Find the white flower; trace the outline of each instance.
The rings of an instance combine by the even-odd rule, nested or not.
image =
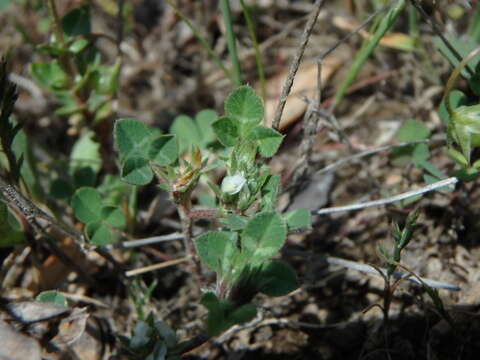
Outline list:
[[[227,194],[232,195],[239,193],[245,184],[246,183],[246,179],[244,178],[242,174],[235,174],[237,175],[230,176],[226,176],[223,180],[221,186],[222,193],[223,192]]]

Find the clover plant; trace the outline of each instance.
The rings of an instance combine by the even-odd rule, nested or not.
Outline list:
[[[85,231],[88,238],[96,245],[104,245],[112,242],[112,236],[111,231],[115,229],[120,229],[124,227],[126,222],[124,214],[119,207],[103,203],[100,195],[96,189],[91,187],[82,187],[76,191],[72,199],[72,206],[77,219],[86,224]]]
[[[98,125],[102,122],[113,119],[113,103],[118,87],[121,62],[119,56],[108,65],[95,44],[99,38],[112,42],[116,40],[104,34],[93,33],[91,22],[91,7],[88,3],[74,7],[62,16],[59,15],[55,0],[45,0],[44,7],[48,14],[50,36],[47,41],[36,48],[41,60],[30,64],[30,74],[35,81],[55,98],[56,107],[55,114],[68,119],[69,126],[68,135],[79,136],[72,148],[68,161],[68,165],[64,167],[52,163],[49,173],[51,177],[49,196],[56,200],[72,201],[75,191],[83,187],[93,187],[97,185],[97,178],[105,160],[100,151],[101,144],[108,144],[108,131],[98,131]],[[37,176],[24,176],[25,180],[36,179]],[[97,244],[110,241],[105,239],[101,241],[96,236]],[[93,230],[88,232],[93,236]]]
[[[90,8],[86,5],[74,8],[62,17],[59,17],[54,0],[47,0],[46,4],[49,11],[49,18],[53,33],[48,42],[37,47],[38,52],[48,55],[45,61],[32,63],[30,67],[31,74],[35,81],[54,95],[59,105],[56,111],[57,115],[70,117],[70,125],[79,129],[81,124],[86,124],[90,127],[112,115],[112,99],[118,87],[118,79],[120,67],[120,60],[118,59],[111,65],[104,64],[100,54],[95,46],[95,42],[100,35],[92,33],[91,27]],[[102,37],[109,39],[106,35]]]
[[[193,120],[190,116],[188,116],[183,114],[176,117],[170,127],[170,133],[177,136],[179,148],[179,152],[183,153],[193,146],[197,146],[203,150],[214,143],[215,137],[211,124],[218,116],[214,110],[210,109],[206,109],[197,113]]]
[[[477,100],[469,100],[465,94],[458,90],[454,89],[457,79],[470,61],[478,57],[480,50],[479,46],[467,55],[453,71],[446,85],[442,103],[439,112],[446,128],[447,138],[448,153],[453,160],[459,165],[460,169],[456,171],[455,175],[460,178],[467,181],[472,180],[480,176],[480,159],[472,159],[472,150],[480,145],[480,106]],[[475,74],[468,79],[471,88],[476,93],[474,81],[478,74],[477,69]]]
[[[450,63],[456,66],[445,86],[443,97],[438,110],[439,116],[442,120],[446,130],[447,152],[457,165],[453,175],[465,181],[470,181],[480,176],[480,158],[472,158],[474,149],[480,146],[480,106],[477,101],[480,94],[480,74],[479,59],[480,47],[478,41],[478,25],[480,17],[480,8],[478,8],[474,20],[471,25],[471,29],[475,29],[476,38],[469,32],[466,43],[461,42],[455,34],[448,35],[447,39],[451,42],[451,46],[458,54],[456,55],[439,40],[437,42],[440,51]],[[446,177],[428,160],[429,154],[427,144],[417,144],[394,151],[393,156],[409,155],[414,166],[421,168],[427,172],[424,176],[426,182],[430,183]],[[399,140],[404,141],[415,141],[427,139],[430,135],[430,131],[420,123],[410,120],[400,129]],[[460,91],[454,87],[460,75],[467,81],[469,91]],[[459,63],[457,59],[457,55],[463,58]]]
[[[235,324],[251,320],[256,315],[256,307],[250,302],[257,293],[275,296],[285,295],[299,286],[294,270],[287,264],[273,258],[284,245],[288,232],[310,228],[310,213],[306,210],[296,210],[283,215],[274,211],[280,183],[279,177],[270,174],[268,166],[257,160],[258,156],[269,158],[276,153],[282,141],[282,134],[261,124],[264,114],[263,104],[250,87],[242,86],[230,94],[225,101],[223,116],[212,118],[213,112],[199,113],[194,121],[186,117],[177,118],[171,128],[175,134],[162,135],[157,131],[134,119],[120,119],[115,123],[114,137],[122,179],[133,185],[147,185],[156,175],[161,188],[169,192],[172,200],[178,207],[186,238],[190,236],[192,218],[198,218],[191,206],[191,195],[201,177],[214,167],[223,167],[225,175],[220,185],[208,182],[215,195],[218,206],[213,216],[222,226],[221,230],[205,232],[194,239],[187,239],[186,250],[192,255],[199,258],[202,264],[216,273],[216,284],[214,290],[206,290],[200,302],[208,309],[207,330],[210,336],[216,335]],[[214,135],[225,148],[218,161],[211,166],[208,157],[203,157],[200,147],[215,140]],[[188,128],[198,135],[187,142],[178,138]],[[95,215],[92,222],[106,221]],[[179,156],[188,148],[189,156]]]
[[[480,6],[476,6],[468,26],[466,33],[461,36],[453,32],[448,33],[443,36],[450,42],[448,47],[438,35],[434,42],[440,52],[451,65],[455,67],[447,83],[439,110],[439,114],[447,130],[447,139],[448,153],[458,166],[455,175],[465,181],[472,180],[480,175],[480,161],[471,158],[472,150],[480,145],[480,107],[477,100],[480,93],[480,61],[478,55],[480,43]],[[460,75],[466,80],[469,88],[466,92],[455,89],[456,80]]]

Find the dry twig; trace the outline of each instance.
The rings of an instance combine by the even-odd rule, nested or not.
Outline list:
[[[351,205],[327,208],[320,209],[312,212],[312,215],[322,215],[340,212],[352,211],[364,209],[370,207],[385,205],[391,203],[399,201],[418,195],[438,189],[446,186],[455,185],[459,180],[455,177],[451,177],[446,179],[445,179],[426,186],[419,189],[410,191],[391,197],[383,199],[377,200],[361,203]]]
[[[325,1],[323,0],[316,0],[314,5],[314,9],[311,14],[304,29],[300,43],[299,47],[292,62],[290,66],[288,75],[284,85],[282,91],[279,102],[276,109],[274,118],[272,124],[272,129],[278,129],[280,124],[281,117],[284,109],[287,98],[291,90],[296,73],[300,64],[302,57],[316,21],[321,8]]]

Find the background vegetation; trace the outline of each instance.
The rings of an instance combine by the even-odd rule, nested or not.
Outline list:
[[[476,1],[321,1],[220,0],[216,1],[85,1],[21,0],[0,2],[0,253],[0,355],[9,359],[71,358],[76,359],[201,359],[286,359],[474,359],[479,350],[479,303],[478,190],[480,130],[479,79],[480,8]]]

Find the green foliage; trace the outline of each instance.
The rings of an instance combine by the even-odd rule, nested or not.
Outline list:
[[[202,261],[207,267],[216,272],[218,276],[225,285],[234,285],[236,281],[245,281],[239,279],[252,269],[263,265],[269,258],[280,250],[286,240],[286,224],[277,213],[260,213],[251,218],[248,222],[237,216],[231,216],[224,222],[228,225],[232,224],[231,232],[209,232],[201,235],[195,239],[195,243],[198,255]],[[262,282],[257,277],[254,282]]]
[[[268,211],[266,212],[273,211],[275,208],[276,204],[280,186],[280,176],[270,175],[265,182],[261,190],[262,200],[261,198],[262,211]]]
[[[467,33],[461,36],[455,33],[444,35],[449,43],[449,48],[438,36],[434,42],[441,54],[456,68],[448,82],[445,96],[439,109],[439,114],[446,126],[448,153],[459,167],[453,174],[465,181],[470,181],[480,176],[478,169],[478,163],[474,161],[472,166],[471,155],[473,148],[480,146],[480,108],[475,97],[469,99],[463,92],[453,89],[454,82],[459,73],[466,80],[471,90],[477,98],[480,94],[480,56],[475,52],[480,43],[480,7],[477,7],[471,18]]]
[[[260,154],[265,157],[271,157],[277,152],[280,145],[283,139],[282,135],[273,129],[262,126],[255,126],[249,135],[249,137],[257,142],[259,149]]]
[[[120,155],[121,160],[129,157],[138,156],[147,156],[147,149],[153,135],[152,130],[147,127],[144,123],[133,119],[120,119],[115,122],[114,136],[116,148]]]
[[[6,69],[6,63],[2,61],[0,64],[0,143],[2,152],[5,154],[6,159],[4,162],[4,167],[8,168],[10,174],[14,182],[18,182],[20,177],[20,170],[23,160],[13,149],[13,144],[21,128],[20,124],[16,124],[12,121],[11,116],[14,105],[18,97],[15,86],[8,81],[8,75]]]
[[[212,270],[216,272],[221,276],[224,270],[230,270],[231,267],[230,262],[234,261],[233,257],[238,255],[238,249],[236,248],[235,233],[227,232],[208,232],[199,236],[195,240],[195,244],[197,251],[197,253],[205,265]]]
[[[218,335],[232,326],[238,323],[243,323],[252,320],[256,315],[256,307],[251,304],[246,304],[238,306],[227,300],[220,299],[213,293],[209,292],[202,296],[200,303],[206,307],[209,311],[207,321],[207,330],[210,336]]]
[[[258,152],[261,156],[270,157],[274,155],[278,149],[283,138],[281,134],[273,130],[260,125],[264,113],[261,101],[250,87],[242,86],[230,94],[225,101],[225,108],[226,116],[222,116],[212,124],[213,129],[219,140],[229,150],[229,156],[223,159],[228,174],[223,180],[221,188],[211,184],[212,189],[219,199],[220,204],[229,209],[237,208],[241,211],[245,211],[260,197],[264,210],[273,210],[278,187],[275,183],[276,179],[270,175],[267,167],[254,163]]]
[[[264,111],[262,103],[260,99],[250,87],[242,86],[233,92],[227,97],[224,107],[226,116],[220,118],[213,123],[214,130],[220,142],[225,146],[230,147],[238,144],[238,138],[244,141],[252,140],[258,146],[260,154],[265,157],[271,157],[276,153],[281,143],[283,138],[281,134],[274,130],[260,125],[264,115]]]
[[[13,1],[15,0],[0,0],[0,12],[4,10],[10,5],[15,2]]]
[[[238,137],[240,132],[239,127],[240,129],[240,123],[237,119],[226,117],[221,117],[215,121],[212,125],[216,135],[217,135],[218,139],[223,145],[227,147],[234,146]]]
[[[423,177],[425,182],[429,184],[433,183],[445,178],[445,175],[433,164],[429,161],[430,153],[427,143],[421,143],[412,145],[400,147],[393,150],[391,154],[392,161],[395,165],[403,167],[410,163],[414,166],[424,171]],[[414,142],[428,139],[430,136],[430,130],[422,123],[415,120],[407,120],[399,130],[397,134],[397,137],[400,142]],[[422,197],[420,196],[408,200],[408,203],[418,200]],[[448,188],[443,188],[438,191],[448,192],[452,190]]]
[[[103,163],[100,151],[100,144],[94,138],[94,133],[90,131],[86,131],[74,144],[70,156],[66,165],[68,168],[68,173],[61,172],[50,182],[50,196],[56,199],[69,201],[77,188],[84,187],[93,187],[97,185],[97,181],[98,175],[102,167]],[[109,189],[101,192],[106,196],[116,189]],[[102,181],[112,181],[112,175],[107,175]],[[123,183],[123,191],[127,191],[128,187]]]
[[[290,265],[283,262],[273,260],[263,263],[258,278],[259,283],[258,287],[259,291],[269,296],[283,296],[298,288],[299,284],[294,270]]]
[[[227,46],[229,55],[231,61],[232,69],[231,74],[232,72],[233,84],[236,86],[240,86],[242,83],[242,79],[240,65],[240,60],[237,54],[236,40],[234,35],[233,26],[232,16],[230,8],[230,0],[219,0],[219,6],[224,23],[225,30],[227,42]]]
[[[388,10],[386,14],[381,13],[378,17],[378,23],[374,23],[374,26],[372,34],[365,42],[354,58],[354,61],[349,70],[345,78],[340,85],[335,96],[334,102],[334,106],[340,103],[344,96],[348,88],[354,81],[368,58],[373,52],[378,45],[381,39],[396,23],[398,18],[403,11],[407,2],[406,0],[396,0]]]
[[[166,360],[168,352],[168,360],[175,360],[180,358],[171,354],[175,353],[178,346],[175,332],[166,324],[161,321],[155,321],[153,313],[150,313],[146,320],[139,320],[132,331],[131,337],[120,336],[120,340],[126,349],[134,359],[157,360]]]
[[[231,230],[236,231],[243,230],[248,222],[248,218],[246,216],[242,216],[237,214],[229,214],[224,218],[219,220],[223,223],[228,226]]]
[[[457,34],[452,33],[450,34],[446,34],[444,35],[447,40],[450,44],[457,52],[461,58],[465,58],[468,54],[478,46],[478,42],[474,39],[470,37],[463,38],[465,37],[460,38]],[[449,61],[452,66],[456,67],[460,62],[457,57],[445,43],[439,37],[435,37],[434,43],[437,48],[447,61]],[[479,60],[473,60],[469,66],[469,71],[465,70],[462,71],[462,75],[467,79],[470,79],[474,74],[474,69],[476,69],[479,62]]]
[[[90,13],[88,6],[83,6],[81,7],[75,8],[65,14],[61,20],[61,24],[63,32],[67,39],[76,37],[82,35],[87,35],[91,32]]]
[[[160,136],[153,139],[149,147],[148,154],[150,159],[156,164],[160,166],[167,166],[176,161],[178,152],[177,149],[177,145],[175,137],[172,135],[166,135],[164,136]]]
[[[33,63],[30,68],[30,71],[32,76],[38,84],[49,90],[53,92],[59,90],[63,89],[68,83],[68,78],[66,73],[64,72],[59,64],[58,60],[54,60],[47,63]]]
[[[195,119],[182,115],[176,118],[170,129],[175,135],[161,135],[141,122],[133,119],[120,119],[114,125],[114,138],[122,180],[135,185],[146,185],[156,176],[160,182],[160,187],[169,192],[173,201],[181,209],[189,208],[191,194],[198,184],[200,177],[214,167],[223,165],[227,173],[220,185],[208,183],[216,196],[217,214],[226,230],[206,232],[193,240],[196,251],[202,263],[217,274],[216,293],[206,293],[200,302],[208,309],[207,328],[209,335],[216,335],[236,324],[251,320],[256,315],[256,307],[250,302],[258,292],[273,296],[285,295],[299,286],[294,270],[288,265],[271,258],[279,253],[286,240],[288,230],[294,231],[310,229],[310,213],[306,210],[296,210],[282,216],[274,211],[279,191],[280,177],[270,175],[268,166],[256,161],[257,155],[271,158],[277,151],[283,138],[280,133],[260,125],[264,114],[262,102],[250,87],[242,86],[230,94],[225,101],[225,115],[218,117],[211,111],[199,112]],[[102,201],[99,193],[90,187],[77,190],[72,200],[75,216],[86,224],[86,234],[90,237],[105,237],[109,227],[122,225],[111,220],[117,212],[115,207],[106,207]],[[201,149],[205,149],[215,140],[214,135],[226,148],[218,163],[210,167],[206,166],[208,159],[202,159]],[[137,348],[150,338],[145,332],[153,332],[152,327],[144,324],[137,329],[129,346]],[[188,156],[178,156],[188,148],[193,148]]]
[[[394,243],[391,251],[390,252],[384,248],[380,248],[380,251],[383,256],[383,260],[387,265],[387,276],[390,277],[394,273],[397,268],[397,263],[399,263],[401,259],[401,254],[402,252],[412,239],[416,221],[418,217],[419,213],[415,212],[409,215],[406,220],[403,229],[400,229],[399,225],[395,222],[392,226],[392,232]]]
[[[429,158],[429,152],[427,144],[416,144],[395,149],[392,153],[392,158],[395,165],[404,166],[411,161],[414,166],[421,167],[424,162]],[[424,140],[430,138],[430,131],[424,124],[414,120],[407,120],[399,130],[397,134],[397,137],[400,142],[412,142]]]
[[[48,57],[45,61],[32,63],[30,67],[31,74],[35,81],[55,96],[59,105],[56,111],[57,115],[70,117],[74,116],[75,122],[81,125],[85,123],[90,127],[109,117],[112,112],[112,99],[118,87],[118,79],[120,68],[120,59],[109,65],[102,64],[100,55],[95,46],[95,36],[91,30],[90,7],[86,5],[71,9],[58,23],[55,19],[50,19],[53,35],[48,43],[38,46],[37,50],[43,53]]]
[[[453,140],[451,130],[452,132],[452,125],[450,121],[450,115],[447,110],[445,105],[445,101],[442,101],[438,109],[438,113],[444,125],[447,129],[447,139],[450,145]],[[460,106],[467,104],[467,99],[466,95],[462,92],[458,90],[453,90],[448,94],[449,100],[451,105],[454,109]]]
[[[93,140],[93,132],[86,132],[75,142],[70,155],[69,171],[72,176],[77,179],[83,175],[81,174],[87,174],[90,180],[90,184],[85,181],[77,181],[77,187],[82,186],[94,186],[95,178],[102,166],[102,159],[100,153],[100,144]]]
[[[255,316],[255,308],[250,302],[256,294],[261,292],[271,296],[285,295],[298,287],[298,281],[294,271],[290,266],[279,261],[272,261],[271,257],[277,254],[284,244],[287,236],[287,229],[292,231],[310,228],[310,213],[306,210],[294,210],[283,217],[274,212],[279,189],[280,177],[270,175],[267,167],[255,162],[257,152],[266,157],[274,156],[282,140],[282,135],[273,130],[259,125],[263,116],[263,107],[260,100],[250,87],[240,87],[227,97],[225,104],[225,116],[221,117],[212,124],[215,133],[224,146],[232,147],[228,157],[222,159],[227,170],[227,175],[223,180],[220,188],[212,184],[213,189],[227,214],[221,221],[227,227],[228,231],[204,233],[194,240],[198,255],[203,263],[217,274],[217,294],[207,293],[202,299],[202,303],[208,310],[207,327],[210,335],[217,335],[234,324],[248,321]],[[244,212],[256,201],[260,203],[262,211],[245,216]]]
[[[476,111],[478,111],[478,106],[467,106],[468,100],[466,95],[462,92],[458,90],[453,90],[448,95],[452,112],[452,117],[448,111],[443,100],[440,106],[438,112],[446,128],[447,136],[447,153],[459,167],[454,173],[454,175],[465,181],[470,181],[479,176],[477,160],[472,165],[470,159],[472,148],[480,145],[480,135],[476,131],[478,120],[476,116]],[[458,150],[454,147],[458,145]]]
[[[241,235],[241,248],[254,262],[266,260],[278,252],[282,248],[286,238],[287,232],[286,225],[282,218],[277,213],[261,213],[252,218],[247,224]]]
[[[67,299],[66,299],[64,295],[56,291],[48,290],[50,291],[44,291],[37,295],[36,299],[37,300],[35,301],[52,303],[66,307],[68,307]]]
[[[225,100],[224,109],[226,116],[236,119],[242,124],[242,126],[248,127],[248,124],[258,125],[262,120],[264,115],[264,111],[262,103],[260,99],[250,87],[246,86],[242,86],[230,94]],[[243,131],[241,135],[246,135]]]
[[[12,224],[13,221],[12,216],[8,210],[8,207],[4,203],[0,202],[0,248],[4,247],[8,247],[18,245],[24,243],[24,233],[15,228],[14,224]]]
[[[121,163],[121,178],[132,185],[145,185],[152,181],[154,175],[150,164],[161,166],[166,166],[175,162],[178,156],[178,152],[176,140],[174,135],[156,135],[155,131],[151,129],[141,122],[133,119],[121,119],[116,121],[114,129],[114,136],[115,146],[119,154],[119,159]]]
[[[460,147],[467,162],[470,163],[470,154],[472,149],[472,145],[478,145],[472,135],[476,135],[480,134],[480,105],[473,105],[471,106],[460,106],[453,110],[451,118],[453,129],[453,134],[454,140]]]
[[[439,114],[443,121],[446,127],[447,137],[448,153],[460,168],[454,172],[454,175],[465,181],[471,181],[480,175],[478,167],[472,165],[471,156],[473,148],[480,146],[480,105],[476,104],[478,99],[468,99],[463,92],[453,89],[455,81],[460,73],[465,78],[474,94],[478,96],[480,93],[480,74],[478,71],[480,67],[480,62],[477,51],[478,45],[478,39],[473,37],[460,41],[456,35],[450,33],[449,38],[452,47],[456,49],[459,54],[464,60],[458,64],[458,60],[451,50],[443,48],[439,45],[440,49],[444,55],[451,63],[457,67],[451,76],[448,82],[443,101],[439,109]],[[472,20],[469,35],[475,34],[478,15]],[[477,161],[473,162],[477,165]]]
[[[211,188],[215,194],[220,221],[227,226],[225,231],[206,232],[193,240],[198,255],[204,265],[217,274],[217,294],[208,293],[200,301],[208,308],[207,328],[210,335],[216,335],[233,325],[252,319],[256,313],[255,306],[249,303],[258,292],[273,296],[284,295],[299,286],[295,273],[290,266],[270,259],[284,246],[288,229],[293,231],[310,228],[310,213],[305,210],[295,210],[284,217],[274,212],[279,189],[280,177],[270,175],[268,166],[256,162],[257,153],[268,158],[277,152],[283,137],[278,132],[260,125],[264,112],[261,101],[250,87],[243,86],[231,93],[225,101],[225,115],[216,119],[216,114],[211,111],[199,112],[194,120],[184,115],[177,117],[171,127],[172,135],[158,135],[155,131],[139,121],[132,119],[120,119],[114,125],[114,139],[123,181],[138,185],[146,185],[156,175],[162,188],[169,192],[174,202],[181,208],[190,202],[190,195],[195,188],[201,175],[209,170],[201,156],[200,148],[204,149],[217,138],[226,147],[225,156],[220,158],[220,165],[224,166],[227,173],[220,186],[210,183]],[[102,225],[109,221],[99,194],[86,188],[77,190],[72,202],[76,217],[87,224],[86,229],[87,236],[108,237],[104,234],[109,228]],[[194,147],[187,161],[177,155],[187,149]],[[260,204],[262,211],[246,213],[254,203]],[[110,226],[119,225],[109,222]]]
[[[106,245],[114,240],[112,233],[115,229],[120,229],[124,227],[126,222],[125,217],[121,209],[115,206],[105,204],[102,200],[100,195],[96,189],[89,187],[82,187],[77,190],[72,197],[71,204],[76,218],[86,224],[85,231],[88,239],[95,245]]]
[[[474,40],[478,43],[480,43],[480,6],[477,5],[474,12],[472,18],[471,16],[471,21],[468,28],[468,33],[467,31],[469,38],[470,38]]]
[[[311,225],[311,214],[309,210],[303,209],[295,209],[285,214],[284,218],[286,222],[289,231],[308,230]]]
[[[211,143],[214,141],[214,135],[212,127],[212,123],[218,116],[214,110],[206,109],[197,113],[194,119],[186,115],[180,115],[175,118],[170,128],[170,133],[176,135],[179,145],[179,152],[183,153],[194,146],[204,149]]]

